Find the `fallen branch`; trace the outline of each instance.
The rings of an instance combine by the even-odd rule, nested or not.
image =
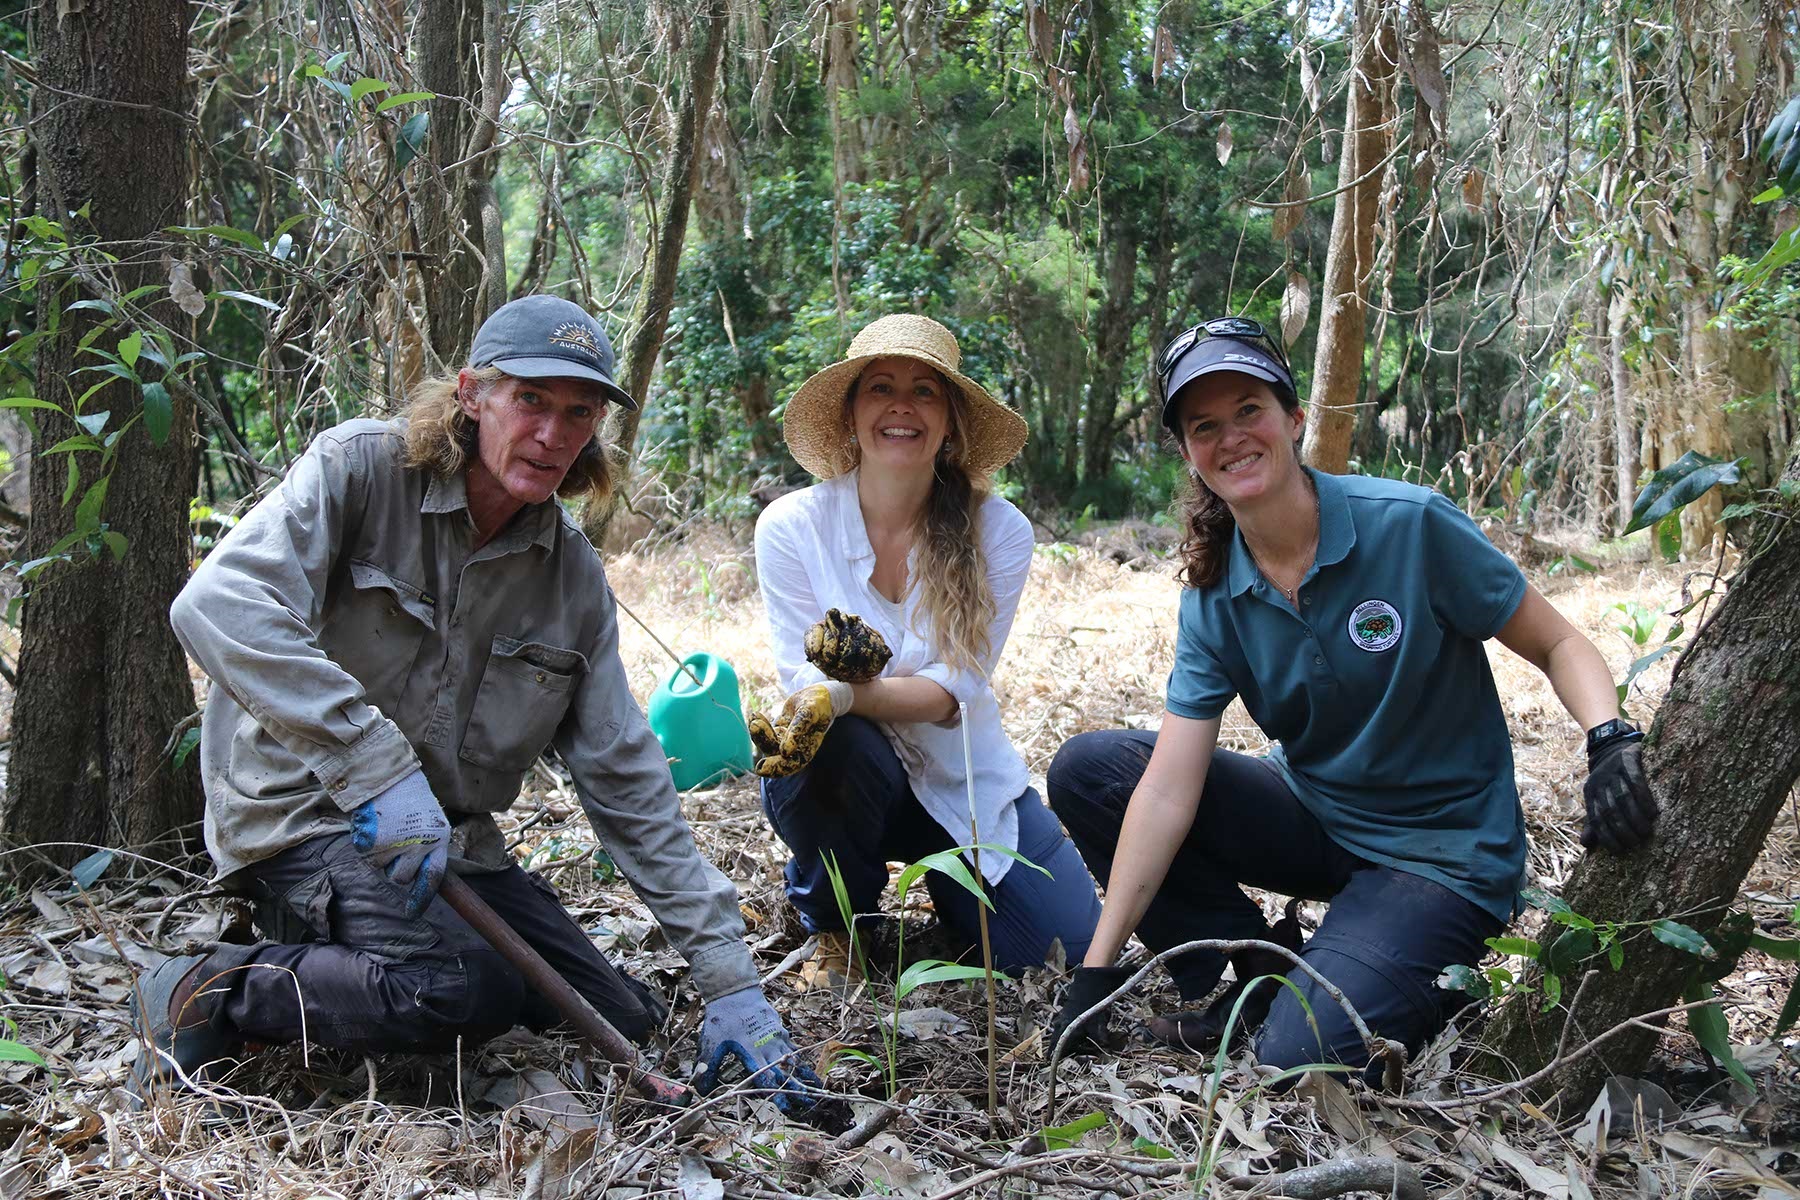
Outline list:
[[[1303,1200],[1323,1200],[1353,1191],[1385,1193],[1399,1200],[1425,1200],[1429,1194],[1419,1170],[1415,1165],[1384,1157],[1356,1157],[1297,1168],[1271,1175],[1227,1177],[1225,1184],[1250,1196],[1277,1196]]]

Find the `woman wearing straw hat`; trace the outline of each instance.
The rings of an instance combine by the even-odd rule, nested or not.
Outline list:
[[[1341,992],[1375,1034],[1414,1052],[1449,1019],[1453,998],[1434,983],[1445,966],[1477,963],[1515,913],[1527,849],[1506,721],[1483,643],[1492,637],[1542,671],[1587,735],[1586,846],[1626,854],[1652,836],[1657,809],[1639,762],[1639,733],[1622,719],[1607,662],[1445,496],[1407,483],[1312,472],[1298,458],[1304,418],[1284,350],[1256,321],[1222,316],[1174,337],[1158,360],[1165,423],[1190,471],[1178,639],[1160,731],[1097,731],[1070,740],[1051,763],[1046,790],[1109,897],[1084,965],[1072,977],[1053,1028],[1064,1030],[1127,981],[1115,958],[1132,932],[1159,953],[1191,940],[1272,940],[1262,912],[1238,884],[1331,903],[1303,959]],[[1231,956],[1238,983],[1222,1002],[1155,1019],[1151,1033],[1175,1044],[1205,1050],[1231,1027],[1261,1024],[1255,1049],[1262,1064],[1288,1070],[1321,1060],[1362,1066],[1372,1053],[1335,998],[1274,950]],[[1173,956],[1167,965],[1185,1000],[1204,1000],[1221,977],[1227,958],[1210,948]],[[1260,759],[1217,748],[1221,713],[1236,696],[1275,745]],[[1250,981],[1268,971],[1288,975],[1296,990]]]
[[[922,316],[890,315],[871,323],[853,339],[846,358],[812,375],[788,402],[783,426],[790,453],[821,482],[780,498],[763,513],[756,530],[756,562],[785,702],[775,722],[752,714],[765,812],[793,855],[785,870],[788,896],[822,946],[814,966],[848,973],[847,938],[826,862],[835,862],[855,914],[876,911],[891,861],[910,861],[973,841],[991,847],[977,858],[993,906],[988,925],[995,961],[1004,970],[1040,965],[1056,938],[1072,962],[1084,954],[1100,910],[1093,885],[1075,849],[1028,782],[1027,769],[1002,727],[990,676],[1011,628],[1032,556],[1031,524],[1014,506],[987,491],[989,476],[1018,453],[1027,438],[1024,420],[959,371],[960,349],[948,329]],[[967,890],[935,871],[926,878],[939,916],[973,945],[978,935],[977,902]],[[972,777],[966,773],[960,705],[965,705]]]

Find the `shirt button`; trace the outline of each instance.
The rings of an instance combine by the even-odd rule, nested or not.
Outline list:
[[[1320,656],[1315,656],[1314,661],[1316,665],[1324,665],[1324,659]]]
[[[1310,606],[1312,602],[1312,596],[1307,596],[1303,598],[1302,603],[1303,605]]]
[[[332,791],[337,792],[341,792],[347,788],[347,780],[341,778],[331,782],[329,786]]]
[[[1304,628],[1304,636],[1309,639],[1313,637],[1313,631],[1309,628]]]
[[[397,606],[390,605],[387,610],[387,615],[391,617],[397,615]]]

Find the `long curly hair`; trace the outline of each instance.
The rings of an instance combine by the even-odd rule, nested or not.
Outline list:
[[[979,513],[990,491],[986,477],[974,477],[963,467],[963,431],[971,427],[968,403],[960,389],[939,374],[948,399],[950,420],[946,440],[935,462],[933,487],[915,524],[916,570],[908,579],[907,588],[919,590],[919,604],[929,624],[929,633],[947,666],[983,673],[990,646],[989,630],[998,609],[987,575],[979,534]],[[843,417],[848,424],[859,377],[848,389]],[[861,449],[854,447],[854,465],[860,465]]]
[[[463,411],[459,399],[459,378],[454,373],[427,378],[409,390],[406,409],[405,466],[425,469],[442,478],[457,475],[477,453],[479,425]],[[611,496],[613,481],[601,436],[597,432],[577,457],[555,494],[566,500],[584,500],[591,504],[604,504]],[[507,375],[492,366],[468,369],[479,398]]]
[[[1198,472],[1190,464],[1185,481],[1177,492],[1177,504],[1185,536],[1178,552],[1181,565],[1176,578],[1185,586],[1197,589],[1211,586],[1219,580],[1229,559],[1230,544],[1235,528],[1235,519],[1227,505],[1202,481]],[[1298,396],[1282,387],[1270,385],[1285,413],[1292,413],[1299,408]],[[1295,439],[1290,444],[1298,459],[1301,442]]]

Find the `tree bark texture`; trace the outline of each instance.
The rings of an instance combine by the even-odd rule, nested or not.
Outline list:
[[[411,211],[424,279],[423,291],[431,350],[441,366],[453,370],[462,365],[480,322],[505,300],[505,270],[499,211],[490,182],[498,156],[481,153],[492,143],[501,95],[500,0],[421,0],[415,27],[414,74],[418,87],[438,94],[429,104],[429,132],[424,154],[426,168],[411,189]]]
[[[196,707],[187,664],[167,621],[168,606],[186,578],[190,549],[187,513],[195,471],[194,416],[180,389],[172,388],[173,424],[166,444],[156,446],[140,421],[120,439],[100,520],[129,541],[126,553],[52,565],[33,579],[25,607],[8,792],[0,802],[0,827],[13,845],[65,842],[146,847],[199,820],[198,765],[175,770],[161,754],[174,727]],[[33,62],[38,72],[32,132],[37,148],[37,194],[43,214],[64,223],[72,238],[96,237],[119,261],[95,266],[81,286],[82,298],[115,299],[130,288],[167,281],[162,227],[187,223],[189,143],[192,120],[187,58],[191,10],[187,0],[125,0],[62,12],[56,0],[42,0],[33,11]],[[69,459],[41,452],[80,430],[57,414],[41,409],[31,470],[32,520],[23,558],[35,558],[74,528],[77,503],[63,504]],[[82,309],[62,315],[59,334],[39,344],[38,394],[68,407],[96,377],[72,373],[99,360],[76,350],[100,314]],[[82,413],[110,412],[107,430],[118,430],[140,410],[143,396],[135,385],[114,379],[87,401]],[[80,494],[98,478],[99,455],[79,451]],[[165,295],[148,312],[174,329],[186,321]],[[40,311],[78,298],[40,286]],[[52,859],[68,864],[88,852],[78,845],[45,850]],[[110,349],[127,330],[115,326],[96,342]],[[153,379],[154,365],[140,358],[139,371]]]
[[[1574,870],[1562,895],[1576,912],[1596,921],[1639,922],[1670,917],[1706,932],[1733,902],[1800,772],[1800,625],[1792,617],[1800,608],[1800,503],[1787,501],[1784,511],[1765,518],[1759,545],[1732,581],[1726,598],[1683,657],[1645,744],[1645,764],[1662,811],[1651,843],[1627,855],[1590,854]],[[1533,997],[1518,997],[1501,1011],[1484,1040],[1491,1049],[1487,1073],[1523,1077],[1552,1063],[1566,1023],[1573,1025],[1565,1045],[1578,1046],[1630,1018],[1677,1002],[1697,963],[1695,956],[1662,944],[1640,928],[1631,932],[1621,971],[1610,971],[1602,960],[1572,1013],[1567,1009],[1583,967],[1566,973],[1565,1003],[1544,1014]],[[1551,1076],[1539,1096],[1556,1098],[1564,1114],[1583,1110],[1610,1074],[1639,1075],[1659,1037],[1653,1029],[1631,1029]],[[1800,454],[1786,467],[1785,478],[1800,483]]]
[[[1367,291],[1374,262],[1374,235],[1378,223],[1384,171],[1377,168],[1390,151],[1393,137],[1394,97],[1398,53],[1392,0],[1356,0],[1354,12],[1355,44],[1340,157],[1339,187],[1327,254],[1320,321],[1307,413],[1306,456],[1310,466],[1339,475],[1347,470],[1366,347]]]
[[[627,461],[632,453],[641,412],[666,332],[698,171],[702,128],[711,110],[724,49],[729,12],[725,0],[704,0],[695,15],[699,36],[695,41],[687,95],[678,109],[660,195],[650,251],[651,262],[635,302],[623,354],[619,358],[620,383],[639,405],[639,412],[620,412],[615,432],[615,448]]]

